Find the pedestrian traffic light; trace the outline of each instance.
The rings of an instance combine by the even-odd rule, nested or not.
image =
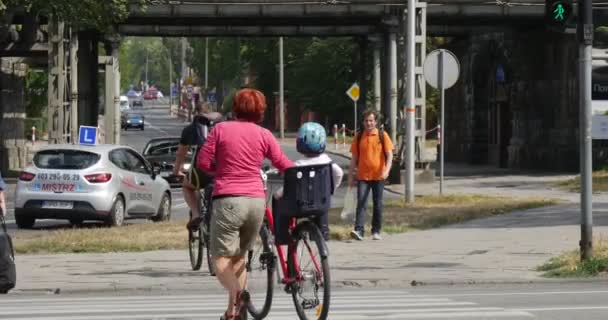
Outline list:
[[[545,19],[548,26],[559,31],[562,31],[568,27],[571,26],[573,17],[572,0],[546,0],[545,9]]]

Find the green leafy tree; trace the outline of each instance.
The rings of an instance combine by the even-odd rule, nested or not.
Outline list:
[[[144,9],[149,4],[153,2],[152,0],[47,0],[4,0],[3,5],[9,10],[21,7],[25,7],[28,12],[38,12],[47,14],[52,13],[56,15],[58,19],[66,22],[73,27],[80,29],[94,28],[103,31],[110,29],[113,25],[126,19],[129,13],[130,8]],[[2,7],[2,3],[0,3],[0,8]]]

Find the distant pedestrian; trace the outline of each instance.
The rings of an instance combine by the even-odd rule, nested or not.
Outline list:
[[[6,210],[5,191],[7,186],[6,185],[2,178],[1,173],[0,174],[0,215],[1,215],[5,216],[7,211]]]
[[[350,150],[352,154],[348,179],[348,183],[351,188],[355,185],[354,174],[356,169],[357,187],[357,204],[355,225],[351,235],[355,240],[363,240],[366,215],[367,200],[371,188],[372,193],[373,205],[372,227],[371,231],[373,240],[381,240],[381,236],[384,182],[388,176],[391,169],[394,146],[387,133],[377,127],[378,120],[379,116],[378,112],[372,109],[368,109],[363,114],[363,130],[357,134],[352,143]]]

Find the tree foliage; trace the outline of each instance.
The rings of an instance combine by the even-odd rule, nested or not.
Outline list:
[[[138,87],[142,81],[148,80],[148,84],[156,86],[164,92],[168,92],[170,83],[170,80],[174,82],[179,79],[179,75],[176,71],[176,53],[171,51],[173,39],[163,39],[156,37],[127,37],[121,43],[119,61],[121,73],[121,91],[128,90],[131,86]],[[174,78],[170,79],[170,75]],[[171,72],[168,71],[172,68]]]
[[[78,29],[82,29],[93,28],[102,31],[108,30],[113,25],[127,18],[130,7],[144,9],[146,5],[152,2],[152,0],[4,0],[0,5],[0,9],[3,5],[9,10],[21,7],[25,7],[27,11],[32,12],[46,14],[55,14],[57,18],[65,22]]]

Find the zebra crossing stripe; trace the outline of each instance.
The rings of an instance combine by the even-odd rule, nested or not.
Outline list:
[[[224,294],[205,294],[201,295],[160,295],[73,297],[69,296],[49,297],[18,297],[0,300],[0,319],[65,320],[88,319],[88,320],[111,319],[217,319],[226,306],[226,298]],[[430,319],[516,318],[525,320],[533,315],[523,310],[507,310],[495,307],[477,307],[475,302],[457,301],[443,297],[434,297],[430,295],[412,295],[402,291],[359,291],[355,293],[349,292],[334,292],[332,299],[329,319],[333,320]],[[268,320],[289,320],[297,318],[291,297],[287,295],[276,294]]]

